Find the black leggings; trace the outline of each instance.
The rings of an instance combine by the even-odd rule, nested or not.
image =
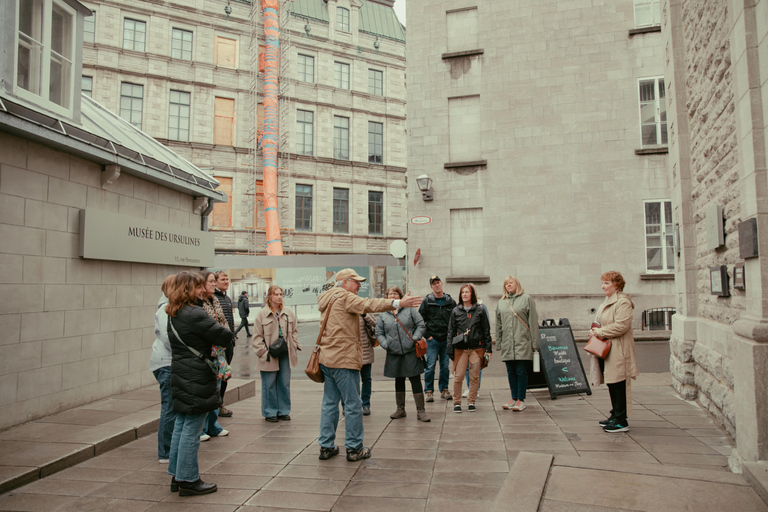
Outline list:
[[[423,393],[423,390],[421,378],[418,374],[417,376],[409,377],[411,383],[412,391],[414,395]],[[401,393],[405,393],[405,377],[400,377],[395,379],[395,388],[396,392]]]

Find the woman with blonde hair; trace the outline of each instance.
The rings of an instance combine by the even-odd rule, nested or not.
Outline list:
[[[520,411],[524,410],[528,377],[529,365],[539,348],[538,325],[538,317],[535,302],[524,290],[518,279],[512,276],[507,276],[504,281],[502,298],[498,303],[496,309],[496,344],[501,353],[501,358],[505,362],[511,395],[511,400],[502,406],[504,410]]]
[[[283,305],[283,289],[276,285],[271,285],[267,292],[265,307],[260,310],[254,321],[254,333],[252,345],[258,358],[257,367],[260,371],[262,395],[261,399],[262,413],[266,421],[277,422],[281,420],[290,421],[291,403],[290,388],[291,368],[298,364],[297,350],[302,348],[298,341],[297,323],[294,313]]]
[[[226,347],[232,343],[233,335],[229,329],[219,324],[202,309],[202,297],[205,291],[202,275],[182,272],[177,275],[169,289],[168,297],[169,302],[165,309],[168,316],[167,331],[172,352],[171,375],[171,388],[174,410],[177,414],[170,447],[168,474],[172,474],[171,491],[178,491],[180,496],[207,494],[217,490],[217,485],[203,482],[199,475],[198,454],[200,438],[208,413],[219,408],[221,401],[217,386],[217,377],[204,359],[212,359],[211,353],[214,345]]]
[[[631,411],[631,379],[635,379],[639,373],[635,356],[635,345],[632,327],[634,305],[629,295],[624,292],[625,281],[618,271],[608,271],[601,276],[601,287],[606,298],[598,309],[595,319],[599,327],[593,327],[588,334],[611,340],[611,348],[604,360],[592,355],[591,379],[594,386],[604,382],[608,385],[612,408],[609,418],[599,422],[605,432],[613,433],[630,431],[627,419]]]
[[[150,360],[150,370],[155,377],[159,385],[161,393],[161,409],[158,427],[158,459],[160,463],[168,463],[171,442],[176,416],[172,408],[171,380],[171,371],[172,353],[168,335],[168,316],[164,308],[169,302],[168,295],[176,277],[175,275],[168,275],[161,285],[161,297],[158,302],[154,318],[156,339],[153,344]]]

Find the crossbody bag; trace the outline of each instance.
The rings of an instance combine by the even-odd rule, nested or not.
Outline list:
[[[328,320],[331,309],[338,296],[338,294],[332,298],[326,311],[320,331],[314,348],[311,354],[307,365],[305,369],[305,373],[309,379],[320,384],[324,382],[324,375],[320,367],[319,358],[320,344],[324,330]]]
[[[419,340],[414,340],[409,332],[398,318],[397,314],[393,313],[393,315],[402,328],[414,344],[417,358],[421,359],[425,357],[427,350],[427,346],[426,339],[422,338]]]
[[[170,317],[169,316],[168,322],[171,327],[172,331],[178,340],[186,347],[198,358],[205,362],[211,370],[213,374],[218,376],[219,372],[219,367],[218,362],[212,359],[206,358],[202,353],[195,349],[187,345],[179,335],[174,326]]]

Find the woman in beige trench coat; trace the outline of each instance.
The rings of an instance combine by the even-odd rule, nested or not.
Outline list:
[[[593,380],[593,384],[599,384],[603,381],[608,385],[612,408],[609,418],[599,422],[605,431],[612,433],[629,431],[627,416],[631,413],[631,381],[639,374],[636,361],[632,324],[634,305],[629,295],[623,292],[625,282],[620,272],[610,271],[601,275],[602,289],[606,298],[597,311],[596,319],[602,326],[590,329],[590,335],[595,335],[602,339],[609,339],[612,344],[610,352],[604,360],[599,360],[592,355],[592,374],[595,375],[596,361],[599,365],[599,372]]]

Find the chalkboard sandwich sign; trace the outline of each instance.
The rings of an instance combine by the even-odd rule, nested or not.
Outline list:
[[[551,399],[555,400],[558,395],[563,395],[585,393],[591,396],[591,390],[569,322],[567,318],[561,318],[556,325],[554,319],[544,319],[539,330],[539,341],[542,369],[545,376]]]

